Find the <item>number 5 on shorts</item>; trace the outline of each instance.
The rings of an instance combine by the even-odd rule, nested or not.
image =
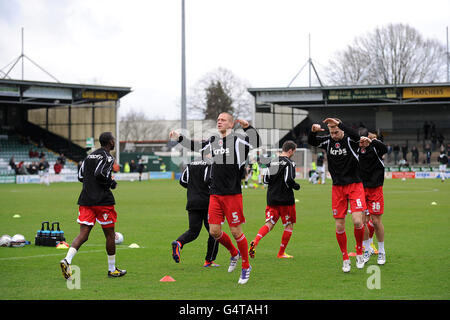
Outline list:
[[[232,224],[233,223],[238,223],[239,221],[239,219],[238,212],[232,212],[232,214],[231,214],[233,218]]]

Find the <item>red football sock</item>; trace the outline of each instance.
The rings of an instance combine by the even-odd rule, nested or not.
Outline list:
[[[291,237],[293,229],[285,229],[283,233],[280,248],[278,254],[279,255],[285,254],[284,253],[286,248]]]
[[[347,239],[346,235],[345,230],[340,232],[336,230],[336,237],[341,251],[343,255],[343,260],[347,260],[349,259],[347,249]]]
[[[363,253],[363,245],[362,245],[364,237],[364,224],[363,224],[358,228],[354,227],[354,234],[356,242],[356,254],[358,255],[362,255]]]
[[[374,226],[372,220],[369,220],[368,224],[367,222],[367,226],[369,233],[369,238],[373,238],[374,230]]]
[[[236,240],[241,256],[242,262],[242,268],[246,268],[245,269],[249,268],[249,262],[248,245],[247,240],[244,233],[238,238]]]
[[[229,253],[233,256],[235,256],[238,254],[238,250],[236,248],[233,244],[229,236],[224,232],[222,232],[221,235],[217,240],[231,252]]]
[[[259,242],[270,230],[270,228],[266,225],[265,225],[259,229],[258,233],[254,239],[255,247]]]

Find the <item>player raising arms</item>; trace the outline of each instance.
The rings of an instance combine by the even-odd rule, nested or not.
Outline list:
[[[357,151],[360,138],[358,133],[344,126],[340,120],[332,118],[327,118],[322,122],[327,124],[330,134],[326,136],[317,136],[317,133],[324,131],[319,124],[313,124],[307,141],[311,145],[324,149],[327,153],[328,169],[332,178],[332,210],[335,221],[336,229],[336,236],[343,258],[343,265],[342,270],[345,272],[350,272],[351,264],[348,254],[347,247],[347,238],[345,230],[345,219],[347,212],[349,202],[352,214],[352,219],[354,226],[354,234],[357,247],[356,266],[360,269],[364,268],[363,251],[362,245],[364,234],[363,212],[366,208],[364,190],[360,174],[359,164]],[[362,137],[363,141],[368,137]]]
[[[210,195],[208,214],[208,220],[210,227],[210,234],[220,243],[228,249],[231,255],[228,272],[232,272],[235,268],[238,260],[242,257],[242,269],[238,284],[245,284],[249,279],[251,268],[248,257],[248,245],[246,237],[242,230],[241,224],[245,222],[242,199],[241,179],[249,151],[253,148],[257,148],[260,144],[260,139],[256,130],[245,120],[234,120],[232,115],[228,113],[220,113],[217,119],[218,135],[215,135],[204,141],[192,141],[174,131],[170,132],[169,137],[177,141],[184,147],[194,151],[201,152],[208,149],[212,155]],[[226,218],[232,234],[237,243],[239,250],[234,246],[230,238],[221,228]],[[239,123],[244,131],[244,135],[233,132],[234,123]]]
[[[384,245],[384,228],[381,217],[384,211],[384,206],[383,189],[385,169],[382,156],[387,153],[387,147],[381,141],[377,140],[375,134],[367,132],[361,132],[362,137],[368,135],[368,139],[361,139],[359,153],[359,157],[361,176],[363,182],[366,202],[368,207],[367,211],[372,219],[376,236],[378,241],[378,256],[377,263],[381,265],[385,265],[386,259]],[[370,257],[370,243],[368,233],[366,233],[363,243],[364,249],[364,262],[368,261]]]
[[[254,258],[255,253],[255,249],[261,239],[269,232],[270,232],[281,216],[283,225],[285,228],[282,237],[280,248],[277,257],[280,258],[294,258],[285,252],[285,250],[291,237],[293,229],[293,225],[296,221],[295,197],[292,189],[296,190],[300,190],[300,185],[295,182],[295,164],[290,160],[296,151],[297,145],[292,141],[287,141],[283,143],[281,155],[269,163],[264,176],[264,183],[268,184],[266,214],[266,222],[264,226],[260,228],[255,238],[251,243],[249,251],[250,257]]]

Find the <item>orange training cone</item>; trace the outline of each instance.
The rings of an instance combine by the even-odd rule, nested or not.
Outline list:
[[[166,275],[168,276],[164,276],[161,280],[160,278],[160,282],[172,282],[176,281],[176,280],[172,278],[173,277]]]

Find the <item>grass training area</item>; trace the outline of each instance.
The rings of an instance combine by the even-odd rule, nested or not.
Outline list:
[[[221,266],[216,268],[203,268],[206,249],[207,231],[203,229],[198,239],[183,248],[180,263],[176,264],[171,257],[171,242],[187,229],[186,190],[173,180],[156,180],[141,182],[119,182],[115,191],[117,218],[116,230],[124,235],[124,243],[117,246],[116,267],[129,271],[126,276],[116,279],[108,278],[104,235],[98,222],[94,228],[88,241],[81,248],[72,263],[80,268],[79,287],[69,289],[60,271],[59,262],[66,255],[66,250],[34,245],[34,238],[43,221],[59,222],[69,245],[79,232],[79,226],[76,222],[78,212],[77,201],[82,185],[78,183],[57,183],[50,185],[0,185],[0,235],[22,234],[33,244],[20,248],[0,247],[0,300],[80,299],[159,300],[326,300],[334,299],[395,300],[446,300],[450,298],[450,236],[450,180],[443,183],[439,180],[385,180],[385,213],[383,217],[387,263],[378,269],[375,255],[362,270],[356,269],[355,258],[351,256],[352,270],[347,275],[341,271],[342,259],[335,235],[335,226],[331,211],[331,180],[325,185],[313,185],[300,180],[301,190],[296,192],[297,223],[286,251],[294,259],[276,259],[282,233],[281,219],[269,234],[260,241],[255,258],[249,260],[253,268],[248,284],[238,285],[240,262],[234,273],[228,273],[229,252],[221,245],[216,262]],[[243,229],[249,244],[265,220],[266,190],[243,189],[245,222]],[[351,218],[347,215],[348,252],[354,252],[355,243]],[[379,288],[369,286],[377,271]],[[166,274],[174,278],[176,282],[159,282]],[[134,249],[127,247],[134,242],[141,247]],[[226,222],[222,229],[231,235]],[[13,218],[17,213],[21,218]]]

